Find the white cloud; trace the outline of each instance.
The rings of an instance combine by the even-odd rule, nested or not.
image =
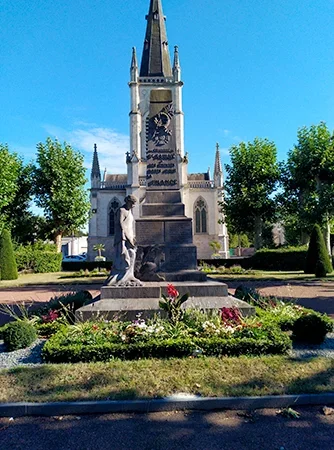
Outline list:
[[[71,130],[67,130],[50,125],[44,127],[50,135],[57,138],[61,141],[66,141],[75,148],[83,152],[85,157],[85,166],[89,169],[91,168],[94,145],[96,142],[97,146],[101,171],[106,167],[108,173],[126,173],[125,154],[129,149],[129,137],[112,129],[100,127],[94,124],[81,123],[76,123],[77,127]]]

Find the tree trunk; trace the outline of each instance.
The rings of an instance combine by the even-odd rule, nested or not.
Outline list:
[[[262,219],[260,216],[256,216],[258,217],[255,217],[255,227],[254,242],[254,246],[256,250],[260,249],[262,246],[262,228],[263,226]]]
[[[331,256],[330,236],[330,223],[328,217],[326,223],[323,233],[325,242],[328,253]]]
[[[62,233],[58,233],[57,235],[56,233],[55,240],[57,251],[59,253],[61,253],[62,249]]]
[[[309,242],[309,234],[307,232],[303,231],[301,231],[301,245],[307,245]]]

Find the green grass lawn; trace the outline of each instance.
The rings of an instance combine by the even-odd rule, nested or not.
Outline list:
[[[106,275],[101,276],[87,277],[76,277],[72,275],[68,272],[58,272],[54,273],[49,273],[27,274],[20,274],[17,280],[0,280],[0,289],[5,288],[25,286],[42,285],[65,285],[70,284],[102,284],[107,277]]]
[[[284,280],[288,281],[292,280],[301,281],[309,281],[320,280],[311,274],[306,274],[302,271],[288,271],[284,272],[278,271],[268,271],[252,270],[252,273],[248,274],[228,274],[221,273],[207,274],[211,278],[220,279],[226,281],[233,281],[237,280],[241,281],[278,280]],[[326,276],[328,277],[321,279],[324,281],[328,280],[329,281],[334,280],[334,272]]]
[[[259,357],[187,358],[183,359],[122,361],[118,360],[106,363],[44,365],[33,367],[24,366],[8,370],[0,370],[0,402],[38,402],[122,399],[141,399],[165,397],[180,392],[216,397],[223,396],[256,396],[290,394],[334,392],[334,359],[320,357],[300,360],[285,356],[267,356]]]

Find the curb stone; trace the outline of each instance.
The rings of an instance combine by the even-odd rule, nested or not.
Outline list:
[[[157,412],[177,410],[204,410],[208,411],[228,409],[241,410],[272,408],[280,408],[292,406],[329,405],[334,404],[334,393],[325,393],[323,394],[310,394],[256,397],[239,397],[203,398],[192,395],[182,394],[177,394],[173,396],[161,399],[143,400],[105,401],[69,402],[39,403],[8,403],[0,404],[0,417],[43,416],[76,415],[112,413],[123,413],[138,412],[142,413]]]

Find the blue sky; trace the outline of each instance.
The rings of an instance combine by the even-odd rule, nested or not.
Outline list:
[[[268,138],[276,143],[280,161],[296,141],[297,128],[325,121],[330,128],[334,129],[334,45],[333,32],[334,0],[163,0],[170,49],[178,44],[184,84],[185,146],[190,156],[189,172],[205,171],[209,165],[213,168],[215,143],[220,142],[223,163],[228,162],[227,149],[233,144],[256,137]],[[106,166],[110,173],[125,173],[124,154],[128,148],[129,70],[132,46],[136,46],[140,58],[144,38],[149,0],[1,0],[0,25],[0,140],[28,160],[34,158],[36,143],[50,136],[65,140],[84,153],[87,167],[91,164],[94,141],[98,144],[102,169]]]

